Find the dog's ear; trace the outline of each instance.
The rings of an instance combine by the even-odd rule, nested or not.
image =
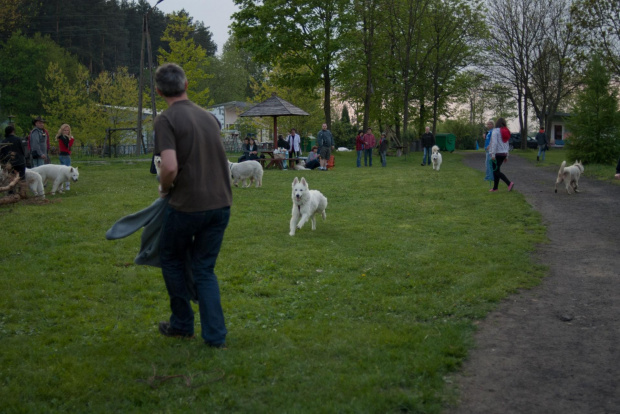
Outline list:
[[[302,177],[301,182],[305,187],[308,187],[308,185],[304,177]]]
[[[295,186],[299,181],[297,177],[295,177],[293,181],[292,186]]]

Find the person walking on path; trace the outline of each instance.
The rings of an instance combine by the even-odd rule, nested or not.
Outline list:
[[[509,181],[507,177],[501,172],[501,165],[508,159],[510,132],[506,126],[506,122],[504,118],[499,118],[496,122],[495,127],[492,132],[491,137],[489,153],[493,165],[494,185],[490,192],[497,192],[500,179],[505,182],[508,187],[508,191],[512,190],[514,186],[513,182]]]
[[[542,155],[542,161],[546,160],[545,159],[545,154],[547,149],[548,143],[548,142],[544,127],[541,127],[535,138],[537,142],[538,146],[538,147],[537,161],[541,161],[540,160],[541,153]]]
[[[63,124],[60,128],[56,136],[59,146],[59,160],[61,165],[71,166],[71,149],[74,143],[74,138],[71,134],[71,127],[67,124]],[[64,189],[68,191],[70,188],[70,182],[68,181],[64,183]],[[62,183],[61,186],[62,189]]]
[[[388,142],[386,138],[386,134],[382,132],[380,139],[379,147],[379,151],[381,158],[382,167],[386,167],[387,164],[386,159],[387,152],[388,146]]]
[[[433,134],[430,130],[430,127],[425,127],[425,133],[421,136],[421,141],[423,149],[423,155],[422,166],[431,165],[432,146],[435,145],[435,139]]]
[[[487,131],[484,141],[485,159],[485,168],[486,168],[484,180],[491,183],[494,181],[492,163],[489,154],[489,148],[491,137],[492,132],[494,127],[494,120],[490,120],[486,122]]]
[[[29,143],[33,161],[33,167],[40,166],[49,163],[49,157],[48,152],[50,147],[49,138],[49,133],[44,127],[45,120],[39,116],[33,120],[33,124],[35,127],[31,130],[29,138]]]
[[[331,152],[334,148],[334,141],[332,133],[327,128],[327,124],[323,123],[321,131],[317,135],[317,145],[319,148],[320,161],[320,165],[319,170],[327,171],[327,164],[329,161],[331,156]]]
[[[161,159],[159,195],[169,201],[161,229],[160,254],[162,271],[170,301],[171,315],[169,321],[159,323],[159,332],[166,337],[192,338],[194,334],[194,315],[186,282],[186,275],[191,269],[198,296],[202,340],[210,347],[225,348],[227,331],[221,304],[219,285],[214,269],[229,219],[232,200],[229,165],[220,135],[221,126],[214,116],[189,100],[187,94],[188,81],[182,68],[174,63],[166,63],[159,67],[155,74],[157,92],[166,101],[168,108],[157,116],[154,122],[154,128],[157,138],[154,151]]]

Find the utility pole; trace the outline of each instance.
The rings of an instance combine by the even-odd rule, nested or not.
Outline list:
[[[153,120],[157,115],[155,99],[155,95],[152,52],[148,21],[148,14],[163,0],[159,0],[155,5],[145,12],[143,19],[141,50],[139,80],[138,114],[137,127],[136,152],[136,156],[139,156],[141,152],[142,138],[143,93],[144,91],[144,79],[143,75],[144,69],[145,48],[148,55],[148,65],[150,81],[151,108]]]

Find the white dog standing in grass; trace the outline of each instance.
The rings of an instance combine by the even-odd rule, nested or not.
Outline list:
[[[579,192],[577,189],[580,175],[584,170],[584,168],[580,161],[576,161],[572,166],[566,167],[566,161],[563,161],[560,167],[556,181],[555,188],[555,193],[557,193],[557,188],[560,183],[564,182],[565,184],[567,193],[571,195],[570,188],[572,187],[575,193]]]
[[[29,186],[30,190],[34,193],[35,196],[45,198],[45,195],[43,186],[43,182],[42,178],[40,174],[27,168],[25,171],[25,177],[26,181]]]
[[[77,168],[68,166],[53,164],[46,164],[34,168],[31,170],[40,174],[44,185],[48,180],[53,182],[51,194],[54,195],[56,191],[63,192],[63,184],[71,180],[75,182],[78,182],[79,173]]]
[[[431,158],[432,162],[433,170],[439,171],[440,167],[442,163],[442,156],[437,145],[432,146],[432,153]]]
[[[229,161],[230,174],[234,185],[238,186],[237,182],[241,181],[243,188],[250,186],[252,182],[256,182],[256,186],[257,188],[262,186],[263,169],[261,165],[258,161],[251,160],[238,163],[233,163]]]
[[[292,217],[290,223],[290,236],[294,236],[296,229],[301,229],[308,220],[311,220],[312,226],[312,230],[316,230],[316,214],[320,213],[325,221],[326,215],[325,210],[327,206],[328,202],[327,198],[318,190],[310,190],[305,178],[299,179],[295,177],[292,184],[292,199],[293,203],[292,212]]]

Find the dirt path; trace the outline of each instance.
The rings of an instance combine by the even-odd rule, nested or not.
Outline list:
[[[511,156],[509,162],[502,170],[515,183],[515,187],[543,217],[550,243],[540,247],[537,259],[549,266],[549,276],[536,288],[512,296],[506,300],[480,324],[476,339],[477,347],[471,353],[460,374],[454,379],[460,391],[460,406],[447,409],[450,414],[473,413],[567,414],[572,413],[620,413],[620,186],[584,178],[580,180],[581,194],[567,195],[563,187],[554,195],[553,188],[558,168],[537,168],[531,162],[517,156]],[[467,166],[483,171],[484,153],[466,154],[464,161]],[[507,188],[501,182],[499,197]],[[487,190],[481,182],[481,191]]]

